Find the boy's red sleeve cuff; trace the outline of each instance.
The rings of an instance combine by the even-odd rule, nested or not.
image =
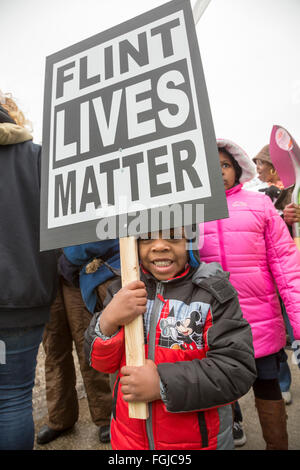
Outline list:
[[[112,373],[116,372],[119,368],[122,357],[124,353],[125,341],[124,328],[122,327],[117,334],[110,338],[111,339],[104,340],[100,337],[96,337],[92,345],[90,359],[90,365],[95,369],[102,372],[107,373]]]

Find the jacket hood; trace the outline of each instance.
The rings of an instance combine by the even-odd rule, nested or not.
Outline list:
[[[10,116],[8,112],[4,107],[0,105],[0,123],[11,123],[16,124],[12,117]]]
[[[63,248],[64,255],[73,266],[78,266],[79,270],[79,281],[82,297],[88,310],[94,314],[97,301],[97,287],[115,276],[121,276],[120,267],[119,240],[106,240],[102,241],[89,243]],[[69,277],[66,271],[71,269],[69,265],[68,267],[62,265],[63,258],[60,258],[60,268],[65,278]]]
[[[16,124],[6,122],[4,123],[0,123],[0,145],[9,145],[21,143],[33,139],[32,135],[28,131],[27,129]]]
[[[232,156],[238,163],[242,170],[242,174],[239,180],[240,183],[245,183],[249,181],[255,177],[256,173],[256,167],[247,154],[243,149],[233,142],[227,139],[217,139],[217,143],[218,149],[225,148]]]
[[[220,264],[216,262],[212,262],[208,263],[202,261],[199,266],[197,270],[194,274],[192,280],[195,284],[199,285],[202,279],[206,279],[212,277],[219,277],[219,278],[228,280],[229,278],[229,273],[223,270]]]

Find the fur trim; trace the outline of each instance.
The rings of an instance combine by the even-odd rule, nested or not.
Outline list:
[[[232,141],[225,139],[217,139],[217,145],[219,149],[226,147],[225,148],[239,164],[242,170],[242,174],[240,178],[240,183],[244,183],[249,181],[256,176],[256,168],[254,164],[244,150]]]
[[[25,128],[15,124],[9,123],[1,123],[0,126],[0,145],[10,145],[19,143],[34,139],[33,138],[32,135]]]

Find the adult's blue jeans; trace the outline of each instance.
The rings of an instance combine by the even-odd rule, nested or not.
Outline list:
[[[33,327],[0,329],[1,352],[0,377],[0,450],[32,450],[34,445],[34,426],[32,408],[32,391],[34,384],[38,349],[42,339],[44,325]]]

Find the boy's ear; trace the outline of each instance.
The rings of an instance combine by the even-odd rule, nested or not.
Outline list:
[[[168,238],[175,239],[180,239],[185,238],[185,236],[184,227],[174,227],[176,228],[171,228],[169,232],[170,234]]]

